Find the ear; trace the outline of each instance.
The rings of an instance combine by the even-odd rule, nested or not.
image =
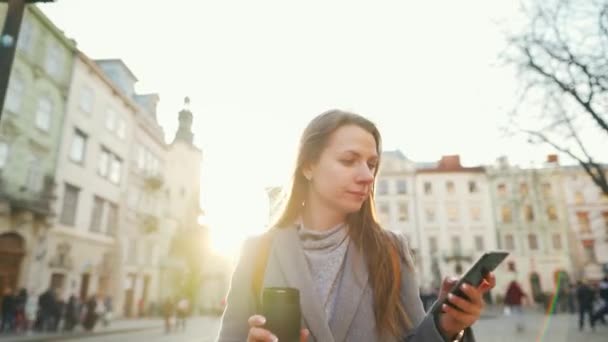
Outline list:
[[[312,178],[314,166],[310,164],[306,165],[304,165],[301,169],[301,173],[309,182]]]

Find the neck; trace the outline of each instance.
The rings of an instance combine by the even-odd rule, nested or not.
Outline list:
[[[308,229],[318,231],[324,231],[332,228],[345,221],[346,219],[346,215],[338,212],[326,206],[322,205],[317,201],[309,200],[304,208],[302,218],[304,226]]]

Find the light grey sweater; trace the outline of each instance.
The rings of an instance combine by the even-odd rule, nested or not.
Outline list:
[[[346,225],[343,223],[325,231],[315,231],[307,229],[300,225],[298,231],[298,235],[302,244],[305,256],[307,260],[318,297],[323,305],[328,322],[332,320],[335,302],[343,269],[344,262],[349,240],[347,232]]]

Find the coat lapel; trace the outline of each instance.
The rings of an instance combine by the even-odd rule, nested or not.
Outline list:
[[[334,316],[330,323],[330,327],[336,342],[340,342],[345,341],[348,331],[365,291],[368,287],[368,272],[364,257],[362,254],[351,240],[348,247],[341,284],[336,300]]]
[[[288,286],[299,289],[302,314],[305,321],[311,333],[314,337],[316,341],[330,342],[334,341],[330,328],[327,322],[325,311],[321,304],[317,295],[309,268],[296,229],[293,227],[279,228],[273,245],[282,271],[285,277]]]

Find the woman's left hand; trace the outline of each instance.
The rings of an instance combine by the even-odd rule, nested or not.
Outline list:
[[[454,278],[447,278],[443,281],[440,298],[444,298],[447,294],[447,299],[455,308],[443,303],[442,312],[439,316],[439,327],[446,337],[451,338],[456,336],[463,330],[474,324],[479,318],[485,307],[485,303],[482,295],[495,287],[496,281],[495,277],[493,273],[489,273],[478,287],[465,284],[461,285],[461,290],[469,299],[463,298],[448,293],[458,280]]]

